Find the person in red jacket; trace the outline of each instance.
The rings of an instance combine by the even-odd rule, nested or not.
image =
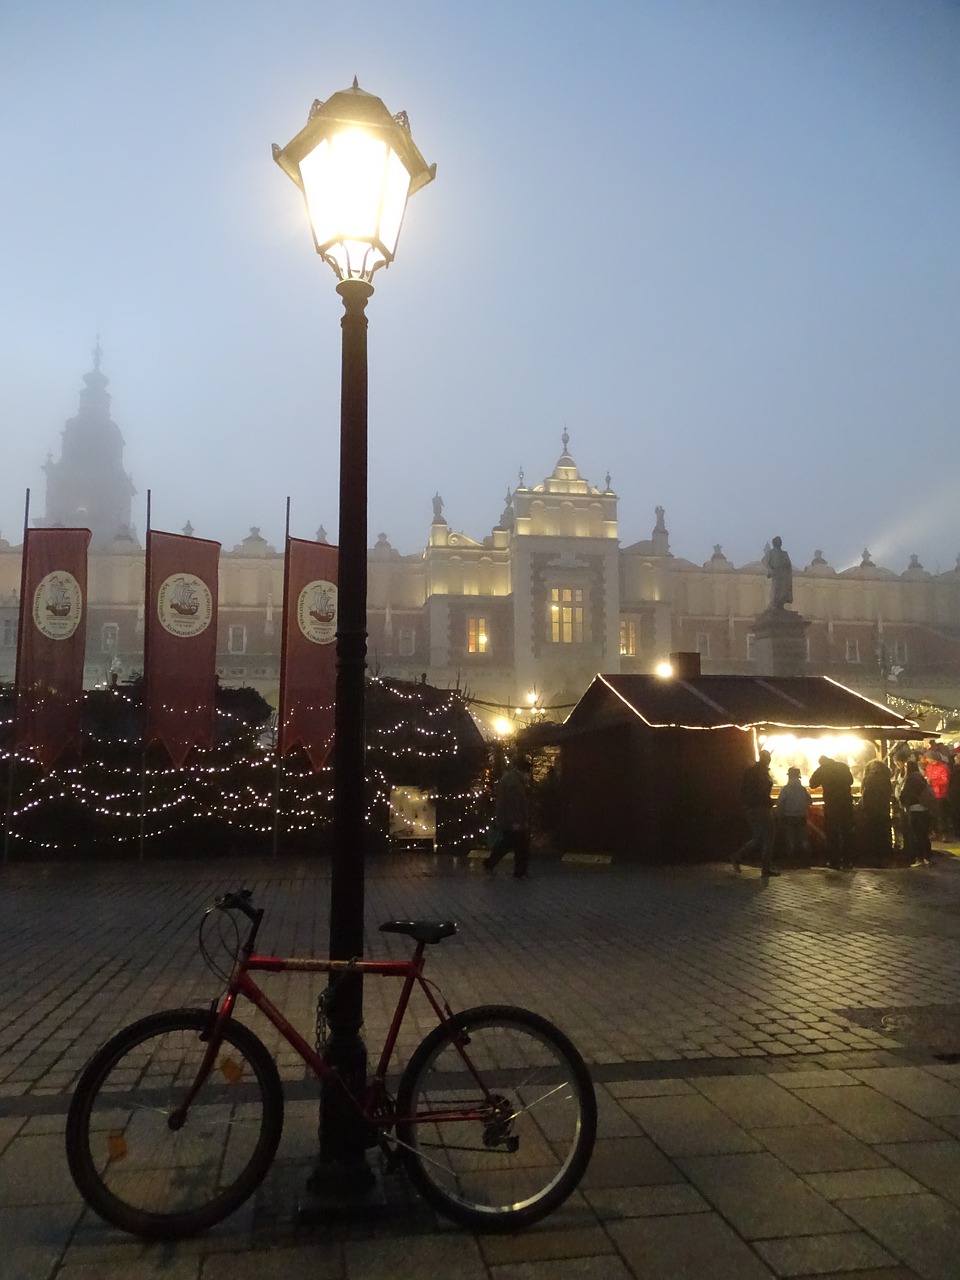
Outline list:
[[[926,752],[922,761],[924,775],[936,800],[932,813],[932,837],[939,840],[945,839],[948,824],[946,811],[950,772],[949,766],[938,749]]]

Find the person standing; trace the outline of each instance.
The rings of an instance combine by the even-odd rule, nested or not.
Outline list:
[[[770,753],[761,749],[757,761],[745,770],[741,785],[741,801],[751,836],[730,860],[736,874],[741,871],[741,863],[751,852],[759,852],[762,873],[764,877],[777,876],[781,873],[771,865],[775,831],[773,804],[771,796],[773,781],[770,771]]]
[[[911,865],[928,864],[931,860],[930,826],[931,811],[936,802],[928,782],[921,772],[916,761],[909,761],[906,767],[906,773],[898,794],[898,800],[906,818],[905,833],[906,850],[911,859]]]
[[[809,848],[807,837],[807,814],[812,801],[809,791],[802,785],[800,768],[792,765],[788,770],[788,781],[779,794],[776,806],[777,816],[785,834],[785,850],[788,856],[807,855]]]
[[[937,802],[932,811],[932,833],[935,839],[944,840],[949,824],[947,809],[947,800],[950,774],[950,770],[944,754],[940,748],[934,746],[924,754],[921,762],[924,775]]]
[[[499,832],[496,843],[484,863],[485,869],[491,872],[508,852],[514,852],[514,878],[524,878],[528,873],[530,841],[530,802],[528,791],[531,769],[530,760],[524,757],[506,768],[497,786],[495,802],[495,822]]]
[[[889,861],[891,850],[891,802],[893,794],[892,775],[890,769],[883,759],[876,759],[866,766],[861,786],[862,846],[864,854],[878,865],[883,866]]]
[[[848,764],[823,755],[819,758],[818,767],[811,776],[809,784],[811,789],[821,789],[823,794],[824,828],[827,852],[827,865],[837,869],[850,869],[853,862],[853,801],[852,796],[853,776]]]

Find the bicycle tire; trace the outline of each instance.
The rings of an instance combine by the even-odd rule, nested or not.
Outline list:
[[[573,1191],[587,1167],[596,1137],[597,1111],[594,1089],[586,1064],[570,1040],[549,1021],[527,1010],[506,1006],[482,1006],[463,1011],[434,1029],[416,1049],[401,1077],[396,1102],[399,1156],[412,1182],[427,1201],[447,1217],[476,1231],[507,1231],[526,1226],[554,1211]],[[474,1112],[473,1119],[438,1117],[440,1108]]]
[[[71,1175],[84,1200],[106,1221],[130,1233],[158,1240],[197,1234],[237,1209],[259,1185],[273,1160],[282,1131],[284,1099],[276,1064],[263,1044],[246,1026],[229,1021],[213,1067],[179,1130],[173,1131],[165,1121],[193,1082],[207,1044],[198,1037],[210,1019],[205,1010],[180,1009],[149,1015],[117,1033],[97,1051],[82,1073],[69,1107],[66,1130],[66,1154]]]

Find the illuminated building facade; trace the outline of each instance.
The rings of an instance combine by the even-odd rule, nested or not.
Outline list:
[[[597,672],[629,675],[651,672],[671,651],[698,651],[704,674],[753,674],[753,622],[768,604],[769,586],[761,561],[735,567],[718,546],[702,565],[672,555],[662,507],[649,538],[624,547],[619,542],[618,499],[607,476],[601,489],[582,477],[564,432],[561,454],[551,474],[535,485],[520,478],[491,532],[477,540],[449,526],[438,494],[424,549],[404,556],[380,534],[368,557],[368,664],[379,674],[465,689],[489,723],[528,719],[552,708],[559,718],[577,701]],[[930,574],[915,559],[900,573],[874,564],[865,551],[861,565],[838,571],[818,552],[794,572],[794,607],[806,620],[807,674],[825,674],[879,701],[886,692],[954,707],[960,704],[960,563],[946,573]],[[143,550],[129,523],[133,484],[122,468],[122,438],[110,415],[98,350],[78,417],[66,425],[62,460],[47,464],[47,512],[35,523],[82,523],[83,478],[99,473],[97,530],[89,564],[86,680],[89,685],[134,674],[143,662]],[[218,669],[223,684],[252,685],[275,703],[278,689],[283,575],[282,549],[272,547],[254,527],[246,539],[220,556]],[[21,549],[0,538],[0,681],[14,676]],[[72,447],[77,423],[101,462],[98,469]]]

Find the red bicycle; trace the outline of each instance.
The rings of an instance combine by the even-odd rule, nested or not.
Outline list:
[[[253,980],[251,973],[293,971],[338,976],[349,972],[402,979],[398,1001],[375,1072],[353,1104],[388,1158],[399,1160],[422,1195],[440,1212],[474,1230],[512,1230],[540,1219],[562,1203],[578,1183],[590,1159],[596,1135],[596,1100],[589,1072],[571,1041],[547,1020],[525,1009],[482,1005],[456,1014],[424,975],[426,947],[454,934],[458,926],[450,921],[390,921],[380,931],[407,935],[416,945],[409,960],[283,958],[253,953],[264,910],[253,907],[248,889],[223,896],[204,912],[200,927],[200,953],[226,985],[209,1009],[179,1009],[150,1015],[121,1030],[97,1051],[82,1073],[69,1108],[65,1143],[71,1175],[84,1198],[105,1220],[128,1232],[151,1238],[169,1238],[202,1232],[237,1209],[258,1187],[274,1158],[283,1128],[284,1095],[275,1062],[259,1038],[232,1017],[239,995],[251,1001],[322,1080],[335,1074],[322,1049],[311,1047]],[[394,1092],[389,1070],[400,1030],[415,986],[420,988],[439,1020],[403,1068]],[[215,940],[230,956],[225,964],[214,958]],[[243,941],[240,913],[250,921]]]

